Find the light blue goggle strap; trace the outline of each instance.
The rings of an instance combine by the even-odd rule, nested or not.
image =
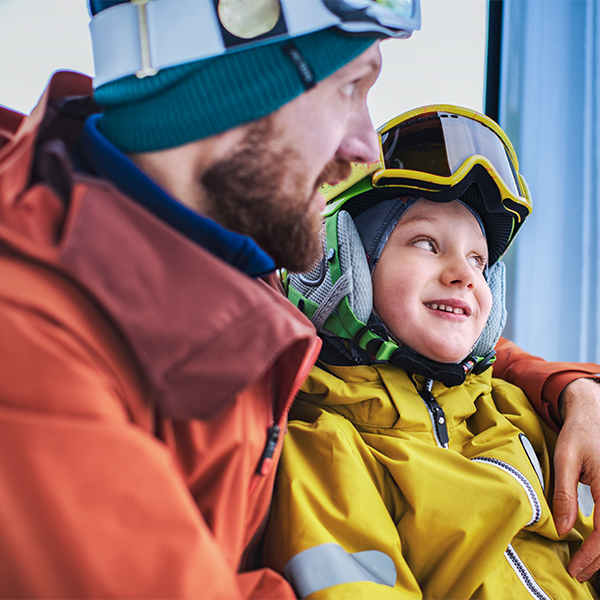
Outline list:
[[[96,14],[90,24],[95,67],[94,87],[134,74],[140,77],[155,74],[158,70],[264,44],[292,38],[335,26],[350,33],[371,33],[385,37],[409,37],[413,31],[420,28],[420,0],[279,0],[219,0],[133,0],[106,9]]]

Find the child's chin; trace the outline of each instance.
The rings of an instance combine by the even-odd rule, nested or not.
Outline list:
[[[440,353],[438,347],[437,352],[425,353],[421,353],[426,357],[437,362],[447,364],[451,364],[461,362],[468,357],[464,352],[460,351],[452,351],[444,352]]]

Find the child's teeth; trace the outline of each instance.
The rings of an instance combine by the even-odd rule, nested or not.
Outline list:
[[[465,314],[465,313],[464,309],[460,308],[453,308],[449,306],[433,303],[429,305],[429,307],[434,310],[438,310],[452,313],[457,314]]]

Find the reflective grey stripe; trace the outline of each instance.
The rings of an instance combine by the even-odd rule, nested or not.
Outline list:
[[[519,437],[525,451],[536,473],[540,482],[542,489],[545,493],[545,486],[541,466],[539,460],[535,451],[530,441],[525,435],[521,433]]]
[[[542,508],[538,497],[533,487],[527,478],[522,473],[512,466],[504,462],[494,458],[488,457],[476,457],[471,459],[471,461],[485,463],[492,465],[504,471],[510,475],[519,483],[526,493],[532,509],[532,517],[529,522],[525,525],[527,527],[538,522],[542,513]]]
[[[333,543],[327,543],[306,550],[298,554],[289,560],[284,569],[283,574],[291,584],[299,598],[304,598],[320,590],[336,585],[354,582],[372,582],[394,588],[396,581],[396,568],[393,560],[383,552],[375,550],[370,550],[349,554],[340,545]]]
[[[544,591],[535,580],[529,571],[520,559],[513,546],[510,544],[504,554],[511,567],[512,567],[518,577],[532,597],[538,600],[552,600]]]

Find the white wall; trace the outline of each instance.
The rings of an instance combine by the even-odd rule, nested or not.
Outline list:
[[[372,91],[369,100],[373,121],[376,126],[413,107],[430,103],[456,103],[482,111],[487,0],[422,0],[422,30],[415,33],[411,39],[399,41],[390,40],[383,43],[384,66],[382,74]],[[28,113],[35,105],[52,72],[59,69],[71,69],[93,75],[93,62],[88,30],[89,17],[86,0],[0,0],[0,104]]]
[[[89,18],[86,0],[0,0],[0,104],[29,113],[37,102],[50,76],[55,70],[68,69],[91,74],[94,69],[88,27]]]
[[[485,63],[487,31],[487,0],[422,0],[422,30],[414,33],[410,40],[388,40],[381,44],[384,61],[383,73],[371,92],[369,102],[373,122],[376,127],[403,112],[418,106],[436,103],[458,104],[482,112],[484,99]]]

